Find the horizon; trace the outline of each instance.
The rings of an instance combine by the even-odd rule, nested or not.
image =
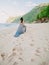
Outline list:
[[[5,23],[8,18],[10,17],[21,16],[28,12],[36,6],[42,3],[49,3],[49,0],[33,0],[35,1],[31,0],[20,0],[22,1],[18,0],[1,0],[0,3],[0,23]]]

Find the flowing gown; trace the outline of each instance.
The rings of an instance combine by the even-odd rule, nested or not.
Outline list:
[[[26,32],[26,26],[22,24],[20,24],[16,33],[14,36],[17,37],[25,32]]]

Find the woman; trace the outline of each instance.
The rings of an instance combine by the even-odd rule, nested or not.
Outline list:
[[[20,20],[20,24],[16,33],[14,36],[17,37],[21,34],[24,34],[22,33],[26,32],[26,26],[24,24],[23,17],[21,17]]]

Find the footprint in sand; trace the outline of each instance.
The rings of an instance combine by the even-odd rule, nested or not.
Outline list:
[[[16,51],[16,48],[13,48],[12,51]]]
[[[37,48],[36,51],[36,53],[40,53],[40,48]]]
[[[1,53],[1,56],[4,61],[5,58],[5,53]]]
[[[45,40],[48,41],[47,37]]]
[[[19,57],[18,59],[22,61],[24,61],[23,58]]]
[[[35,45],[31,43],[30,45],[31,47]]]
[[[14,52],[15,50],[18,51],[23,51],[22,47],[21,47],[18,45],[16,45],[13,49]]]
[[[35,59],[31,58],[31,62],[34,62],[34,60]]]
[[[32,42],[34,41],[33,39]]]
[[[18,54],[22,55],[22,53],[23,49],[20,47],[17,46],[13,48],[12,51],[13,53],[17,53],[18,56]]]
[[[41,65],[48,65],[45,61],[40,64]]]
[[[40,53],[39,55],[40,51],[39,49],[41,48],[39,48],[34,51],[36,51],[35,55],[40,57]]]
[[[13,59],[13,57],[9,57],[8,62],[9,64]]]
[[[11,55],[16,56],[17,55],[16,52],[12,52],[14,53]]]
[[[18,63],[16,62],[14,62],[13,65],[18,65]]]
[[[16,52],[13,52],[12,54],[8,56],[9,62],[11,62],[14,57],[17,56]]]
[[[16,52],[13,52],[8,58],[12,57],[17,55]]]
[[[39,54],[35,53],[36,56],[41,56]]]
[[[22,52],[18,53],[21,55],[22,55]]]

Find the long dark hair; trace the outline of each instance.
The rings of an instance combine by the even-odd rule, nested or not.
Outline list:
[[[23,22],[23,17],[20,18],[21,22],[22,24]]]

